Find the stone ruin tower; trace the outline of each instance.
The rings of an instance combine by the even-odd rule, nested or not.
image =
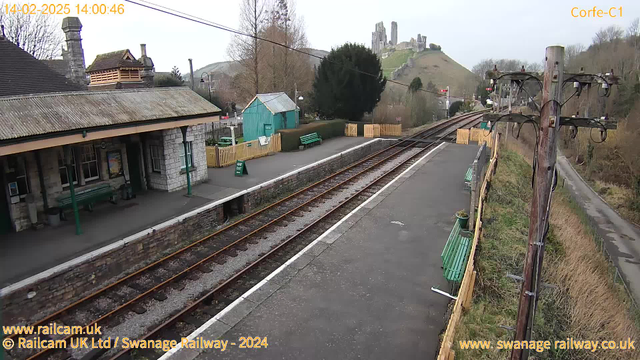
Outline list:
[[[397,26],[397,22],[393,21],[391,23],[391,36],[390,45],[392,46],[396,46],[398,43]]]
[[[386,30],[384,26],[383,22],[380,22],[375,25],[375,30],[372,34],[372,50],[375,54],[380,55],[387,44],[387,39]]]

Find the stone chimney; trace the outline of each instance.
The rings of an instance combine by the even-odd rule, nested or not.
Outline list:
[[[141,44],[141,55],[138,60],[144,65],[144,69],[141,72],[141,77],[144,83],[145,83],[145,87],[154,87],[154,75],[155,71],[153,62],[151,58],[147,56],[146,48],[146,44]]]
[[[86,86],[87,84],[87,77],[85,71],[85,63],[84,54],[82,46],[82,40],[80,34],[82,27],[80,20],[76,17],[67,17],[63,19],[62,25],[62,29],[65,34],[67,47],[65,59],[68,60],[69,69],[68,78],[77,83]]]

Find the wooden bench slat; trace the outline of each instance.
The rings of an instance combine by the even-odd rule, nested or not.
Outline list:
[[[322,140],[320,136],[316,133],[315,132],[313,133],[301,136],[300,138],[301,144],[306,145],[316,142],[321,142]]]
[[[460,282],[465,270],[469,252],[470,250],[471,238],[463,235],[463,233],[458,222],[456,221],[441,256],[443,263],[443,275],[447,281]]]
[[[75,195],[77,205],[83,205],[95,203],[95,202],[109,199],[114,196],[115,192],[109,184],[104,183],[92,188],[86,189],[79,190]],[[66,208],[71,207],[72,203],[70,194],[56,197],[56,200],[59,208]]]

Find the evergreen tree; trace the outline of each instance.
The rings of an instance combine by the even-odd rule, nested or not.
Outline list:
[[[182,76],[178,67],[176,66],[174,66],[171,71],[170,76],[181,81],[182,83]]]
[[[383,75],[380,60],[371,50],[361,45],[348,43],[332,51],[320,62],[313,86],[315,106],[321,115],[329,117],[339,117],[359,122],[365,112],[371,112],[379,101],[386,84],[386,79]]]

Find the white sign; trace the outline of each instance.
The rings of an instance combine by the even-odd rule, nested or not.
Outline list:
[[[270,141],[270,137],[262,136],[261,136],[257,139],[259,140],[259,144],[262,146],[268,145]]]

